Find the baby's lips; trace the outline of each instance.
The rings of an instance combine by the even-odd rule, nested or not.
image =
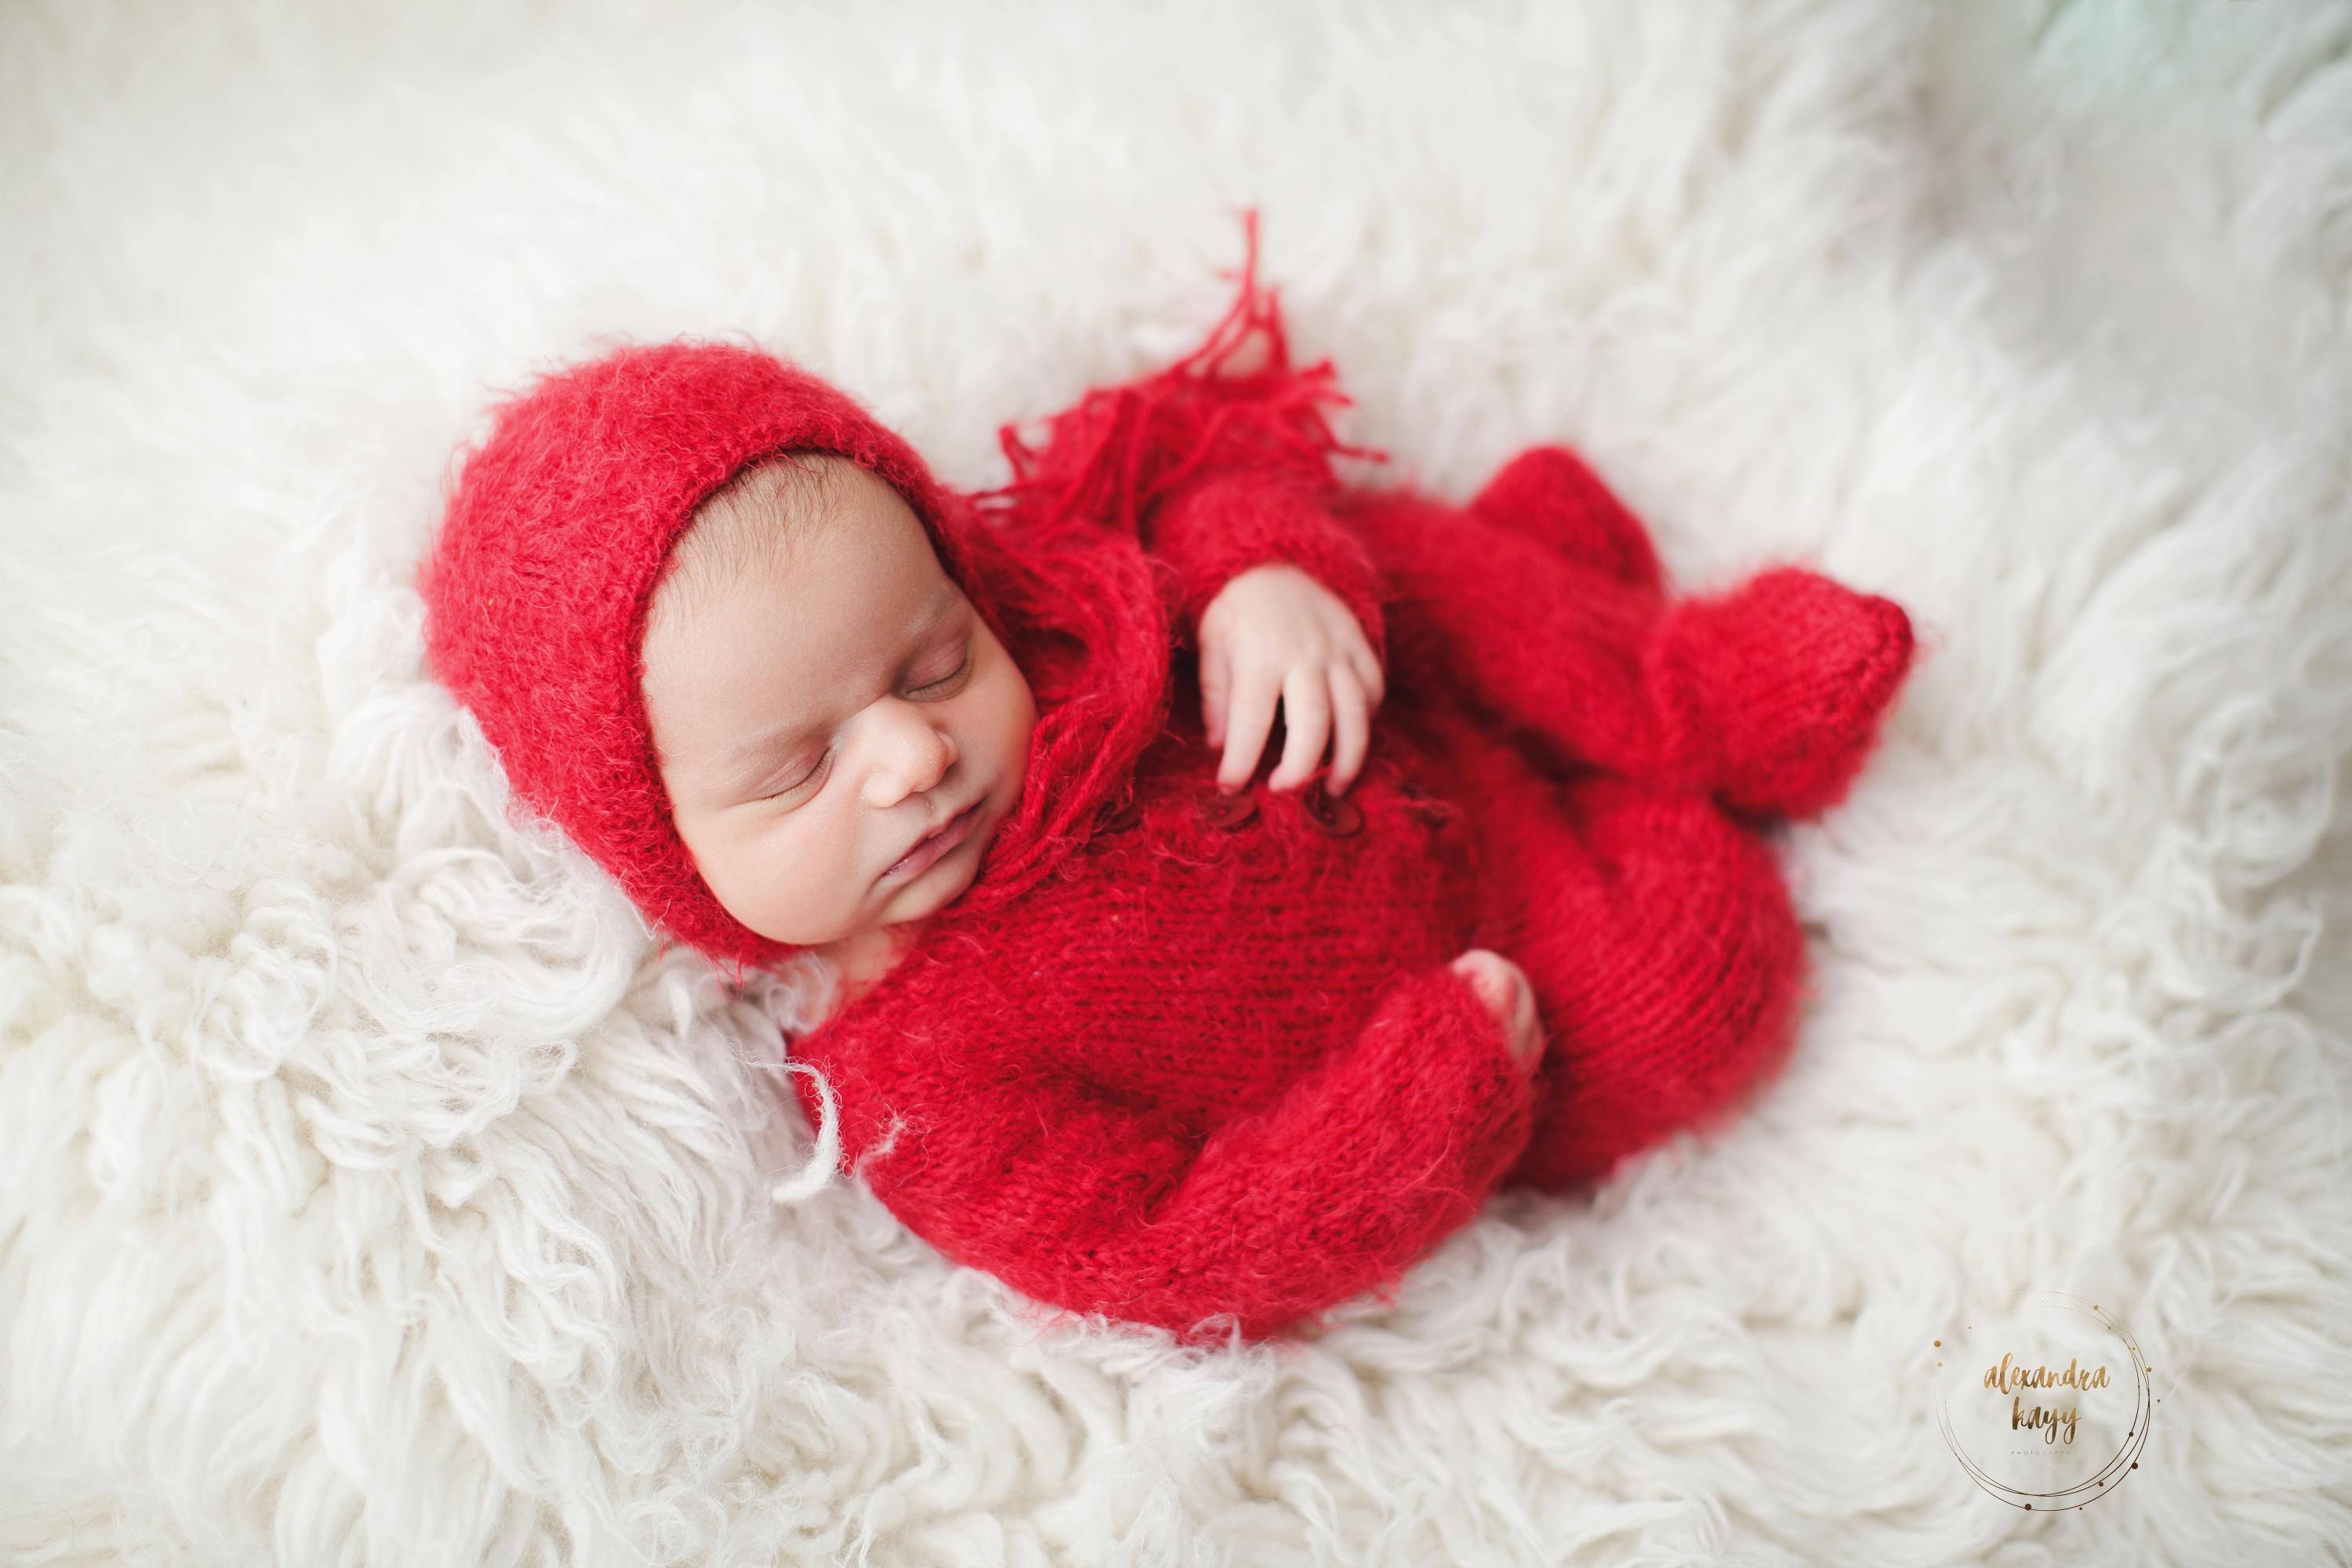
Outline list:
[[[961,845],[977,827],[979,808],[984,803],[977,801],[960,811],[939,827],[919,839],[885,873],[886,877],[905,877],[910,879],[921,874]]]

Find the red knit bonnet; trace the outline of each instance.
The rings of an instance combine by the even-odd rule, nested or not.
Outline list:
[[[851,460],[892,486],[925,525],[949,574],[968,585],[971,573],[948,516],[952,504],[913,450],[835,388],[762,353],[721,344],[630,347],[549,376],[499,410],[492,436],[466,463],[436,549],[422,573],[428,651],[436,675],[472,710],[500,756],[514,791],[616,877],[650,920],[717,958],[757,963],[787,951],[738,923],[709,891],[671,822],[640,688],[639,651],[649,599],[672,547],[702,503],[745,467],[786,451],[827,454]]]

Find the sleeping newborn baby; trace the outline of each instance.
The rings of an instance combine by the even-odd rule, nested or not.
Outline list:
[[[1274,1333],[1397,1276],[1507,1181],[1558,1189],[1593,1179],[1669,1132],[1724,1115],[1787,1047],[1802,946],[1761,826],[1833,805],[1862,763],[1912,655],[1903,612],[1805,571],[1774,570],[1715,598],[1669,600],[1644,531],[1573,455],[1553,447],[1521,454],[1465,509],[1335,483],[1328,366],[1293,368],[1271,303],[1247,289],[1231,318],[1188,360],[1056,416],[1035,448],[1007,434],[1015,482],[976,499],[942,490],[910,449],[834,389],[764,354],[710,344],[626,349],[550,377],[509,405],[465,469],[424,581],[435,671],[477,714],[518,792],[618,878],[654,924],[738,969],[817,948],[845,977],[839,1011],[793,1048],[835,1103],[847,1161],[897,1215],[941,1251],[1053,1306],[1201,1335]]]

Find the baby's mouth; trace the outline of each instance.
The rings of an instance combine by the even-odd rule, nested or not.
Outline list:
[[[977,801],[917,843],[885,873],[887,880],[910,879],[920,875],[962,843],[973,829],[985,797]]]

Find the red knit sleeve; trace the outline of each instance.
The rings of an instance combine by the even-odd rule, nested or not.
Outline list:
[[[1530,1098],[1494,1023],[1459,978],[1440,970],[1398,984],[1358,1039],[1265,1108],[1200,1138],[1163,1115],[1123,1105],[992,1026],[985,1039],[958,1040],[929,1028],[919,1043],[881,1017],[871,1034],[893,1042],[836,1077],[850,1160],[894,1214],[944,1253],[1053,1306],[1211,1335],[1230,1321],[1253,1338],[1269,1334],[1361,1291],[1385,1285],[1474,1213],[1527,1141]]]
[[[1197,480],[1160,502],[1142,521],[1144,547],[1173,569],[1181,585],[1181,609],[1186,625],[1193,626],[1220,590],[1234,577],[1255,567],[1285,563],[1302,569],[1349,605],[1377,653],[1383,644],[1379,574],[1364,545],[1333,518],[1323,501],[1329,487],[1297,475],[1245,470]]]

